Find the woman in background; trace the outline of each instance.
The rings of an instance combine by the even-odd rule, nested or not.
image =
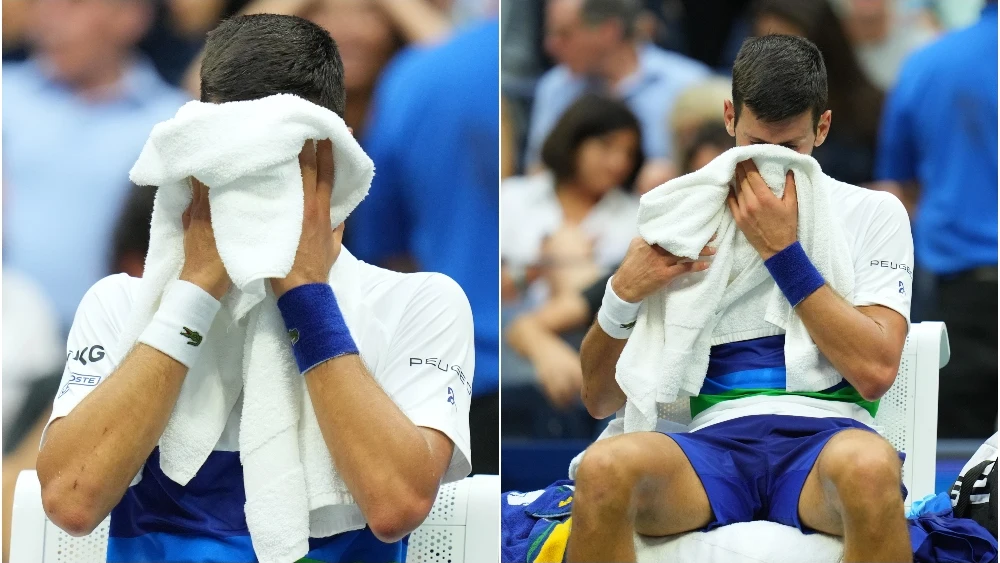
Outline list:
[[[585,287],[605,269],[616,265],[623,257],[636,230],[637,197],[628,193],[643,162],[639,121],[623,102],[594,95],[585,95],[569,107],[553,129],[542,148],[541,156],[545,171],[534,175],[509,178],[500,185],[501,222],[500,227],[502,274],[516,281],[527,306],[537,305],[552,291],[562,290],[559,280],[567,267],[580,274],[568,284]],[[529,271],[539,267],[543,273],[559,274],[552,280],[539,280]]]
[[[753,27],[755,35],[778,34],[802,36],[816,44],[822,54],[828,72],[829,104],[834,123],[824,144],[814,150],[813,154],[825,173],[838,180],[857,185],[869,183],[873,180],[874,157],[878,129],[884,94],[869,78],[858,61],[842,23],[827,0],[760,0],[753,5]]]

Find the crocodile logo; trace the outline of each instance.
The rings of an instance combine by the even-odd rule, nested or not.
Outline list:
[[[295,345],[298,341],[300,336],[299,333],[298,329],[292,329],[288,331],[288,332],[291,342],[292,345]]]
[[[199,333],[187,327],[183,327],[184,331],[179,334],[183,336],[188,339],[187,344],[196,347],[200,345],[204,337]]]
[[[633,321],[631,322],[626,324],[622,324],[621,323],[620,328],[624,329],[629,330],[633,329],[636,324],[637,321]]]

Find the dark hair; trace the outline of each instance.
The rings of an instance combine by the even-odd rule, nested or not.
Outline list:
[[[257,99],[280,93],[294,94],[343,116],[346,102],[343,65],[337,46],[327,31],[312,22],[299,17],[270,14],[230,17],[208,34],[201,70],[201,101],[216,103]]]
[[[683,147],[681,162],[681,173],[686,174],[696,171],[692,169],[692,162],[699,149],[706,146],[717,147],[723,150],[727,150],[735,146],[735,140],[728,132],[726,126],[722,123],[713,121],[702,124],[695,134],[690,143]]]
[[[630,39],[635,37],[637,23],[643,7],[637,0],[584,0],[580,9],[580,16],[583,22],[589,25],[598,25],[613,19],[621,23],[623,39]]]
[[[601,136],[618,130],[627,129],[634,131],[639,141],[635,157],[635,166],[624,187],[631,187],[643,163],[641,128],[637,118],[623,102],[588,93],[574,102],[562,115],[546,139],[541,151],[541,160],[553,173],[558,182],[575,179],[577,172],[576,156],[580,145],[588,139]]]
[[[150,241],[150,229],[154,202],[156,190],[149,187],[138,187],[131,184],[128,196],[125,201],[114,228],[110,260],[110,271],[116,273],[121,271],[121,264],[127,255],[132,254],[143,258],[147,255]]]
[[[884,94],[870,79],[859,63],[843,25],[828,0],[757,0],[753,7],[755,19],[767,15],[779,18],[801,29],[806,39],[812,42],[821,53],[826,66],[829,86],[829,106],[836,118],[838,132],[847,133],[874,143],[877,134]]]
[[[737,120],[744,105],[761,120],[774,123],[784,121],[811,110],[815,127],[818,123],[820,114],[827,109],[827,76],[823,58],[816,46],[806,39],[783,35],[770,35],[761,37],[750,37],[743,42],[733,67],[732,95]]]

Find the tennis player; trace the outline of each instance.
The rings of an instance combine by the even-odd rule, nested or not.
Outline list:
[[[427,517],[442,482],[460,479],[470,473],[469,410],[474,364],[472,315],[466,296],[457,284],[441,274],[399,274],[357,261],[341,243],[344,225],[331,225],[330,206],[334,165],[331,143],[322,141],[300,153],[305,203],[303,229],[293,267],[287,277],[270,281],[288,329],[301,329],[293,350],[335,466],[355,499],[366,527],[311,540],[306,562],[384,562],[404,560],[404,538]],[[159,333],[150,327],[124,357],[115,357],[112,351],[133,304],[141,280],[118,273],[94,284],[81,302],[69,336],[66,367],[37,463],[46,515],[71,535],[88,534],[110,514],[109,562],[256,562],[244,514],[245,494],[238,445],[242,397],[234,408],[220,441],[196,476],[184,487],[173,482],[160,471],[158,445],[188,371],[178,359],[199,348],[231,284],[215,246],[206,187],[194,181],[192,202],[183,217],[185,259],[180,279],[169,285],[151,324],[177,328]],[[342,61],[330,34],[304,19],[289,16],[257,15],[228,19],[209,35],[202,71],[202,101],[215,103],[259,98],[278,93],[296,94],[343,116],[345,99]],[[368,312],[348,331],[337,301],[353,300]],[[362,363],[352,334],[376,333],[381,344]]]
[[[794,308],[818,348],[844,378],[839,384],[814,394],[785,391],[784,332],[763,321],[765,310],[742,311],[742,318],[760,318],[759,327],[729,327],[725,343],[712,347],[707,376],[699,395],[691,399],[692,433],[632,433],[597,441],[586,452],[577,471],[569,561],[635,562],[633,533],[662,536],[761,519],[844,538],[844,562],[905,562],[913,560],[901,493],[901,461],[894,448],[871,428],[878,401],[895,379],[908,329],[913,249],[907,213],[894,196],[836,182],[830,195],[833,216],[847,235],[856,279],[853,301],[846,301],[827,285],[797,241],[796,187],[789,174],[782,199],[771,192],[750,160],[736,167],[736,186],[727,203],[739,228],[763,259],[772,277],[759,291],[770,291],[776,283]],[[827,108],[827,75],[820,51],[807,39],[773,34],[745,41],[733,68],[733,100],[725,102],[725,122],[738,145],[777,144],[807,155],[824,141],[831,126],[831,112]],[[627,399],[615,381],[615,365],[627,341],[641,301],[686,273],[706,270],[708,261],[678,262],[678,258],[637,238],[608,286],[603,305],[582,346],[583,400],[591,414],[602,419],[621,409]]]

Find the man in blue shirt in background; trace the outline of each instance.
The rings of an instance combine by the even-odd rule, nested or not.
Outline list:
[[[188,97],[163,81],[149,61],[141,58],[134,49],[152,22],[152,0],[39,0],[30,4],[30,30],[33,55],[27,62],[3,65],[3,135],[4,203],[10,206],[4,213],[4,261],[36,279],[54,303],[62,328],[68,330],[79,302],[89,287],[108,273],[110,244],[113,228],[130,188],[128,174],[154,124],[173,116]]]
[[[905,64],[884,109],[876,173],[884,188],[897,194],[907,206],[913,223],[916,263],[936,278],[936,295],[927,319],[946,322],[952,351],[950,363],[942,370],[939,403],[938,434],[940,438],[984,438],[995,432],[998,356],[997,340],[998,120],[998,39],[997,0],[989,0],[977,24],[949,34],[912,56]]]
[[[498,473],[499,408],[498,257],[499,114],[498,22],[494,20],[458,32],[452,39],[438,47],[406,50],[385,71],[373,99],[373,112],[362,145],[375,163],[376,171],[370,193],[349,219],[346,234],[357,257],[371,264],[400,268],[399,258],[411,259],[420,270],[445,273],[461,285],[472,306],[475,334],[476,373],[470,415],[471,438],[477,453],[473,461],[473,473]]]
[[[710,76],[710,69],[702,63],[652,45],[638,43],[638,21],[644,5],[637,0],[548,0],[546,19],[546,49],[559,64],[540,78],[535,92],[524,164],[530,168],[538,165],[542,145],[565,110],[583,93],[592,92],[614,96],[627,104],[642,124],[643,150],[645,157],[663,162],[675,155],[668,132],[668,118],[678,95],[686,88]]]

